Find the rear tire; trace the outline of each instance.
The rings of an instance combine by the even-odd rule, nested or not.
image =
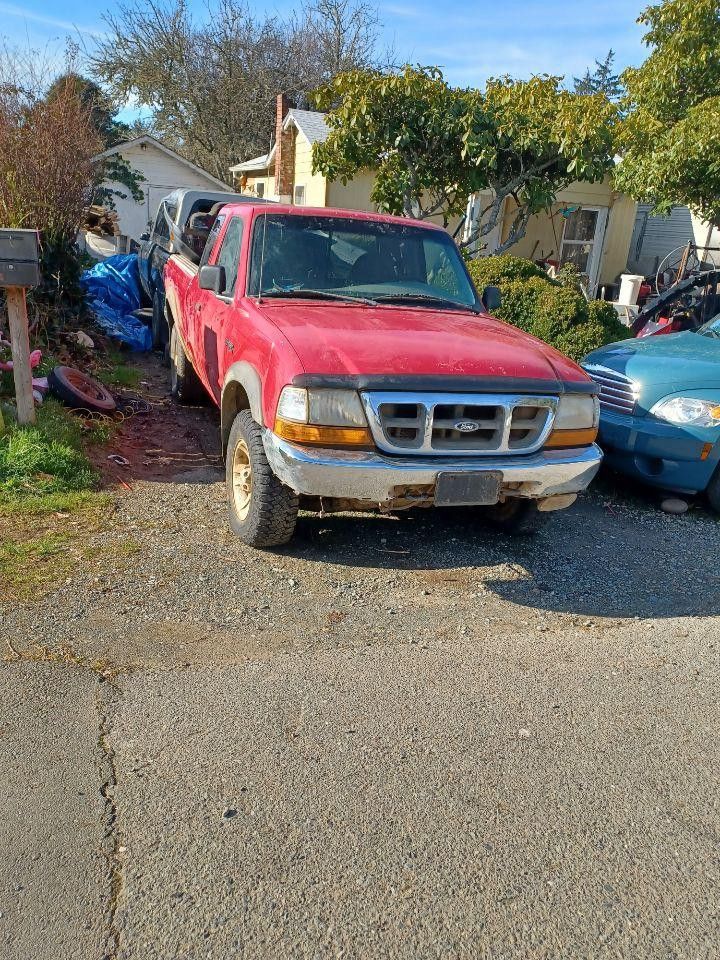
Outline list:
[[[706,489],[706,495],[709,503],[713,511],[720,514],[720,464],[716,469]]]
[[[204,391],[201,383],[185,352],[183,345],[177,330],[177,326],[173,325],[170,338],[170,358],[171,394],[180,404],[196,404],[204,399]]]
[[[490,508],[487,516],[491,524],[498,529],[511,535],[518,536],[533,536],[546,526],[551,517],[551,512],[539,512],[536,500],[518,498],[509,498],[504,502]]]
[[[153,298],[152,311],[152,336],[154,349],[163,351],[169,339],[169,334],[167,322],[165,315],[165,309],[164,296],[158,291],[156,291]]]
[[[243,542],[255,548],[267,548],[287,544],[294,534],[298,511],[298,495],[280,482],[273,472],[267,459],[262,440],[262,431],[248,410],[242,410],[236,417],[231,428],[226,455],[226,482],[230,527]]]

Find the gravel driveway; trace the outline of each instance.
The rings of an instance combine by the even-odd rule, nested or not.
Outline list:
[[[717,957],[718,936],[718,664],[720,593],[717,521],[702,512],[670,518],[639,502],[592,492],[533,541],[515,541],[493,533],[468,511],[427,512],[405,518],[302,515],[294,544],[276,553],[252,552],[227,531],[212,412],[160,406],[151,423],[128,425],[115,444],[132,461],[106,533],[88,535],[89,543],[124,545],[87,563],[41,602],[0,607],[8,654],[0,673],[0,769],[5,856],[0,863],[0,955],[8,960],[113,957],[121,958],[528,957]],[[159,396],[159,370],[151,367],[147,390]]]

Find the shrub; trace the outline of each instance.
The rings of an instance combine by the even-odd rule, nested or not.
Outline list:
[[[514,325],[554,346],[558,350],[576,360],[602,345],[627,338],[630,334],[620,321],[612,304],[602,301],[587,301],[580,291],[577,274],[565,270],[560,280],[553,280],[531,261],[507,255],[475,259],[468,265],[472,278],[480,291],[487,285],[498,285],[502,293],[502,304],[497,313],[498,318]]]
[[[499,286],[511,281],[526,280],[537,277],[548,280],[547,274],[532,261],[507,254],[480,258],[470,261],[469,268],[475,282],[480,290],[487,285],[495,285]]]
[[[48,96],[48,88],[55,69],[52,61],[31,51],[13,50],[0,41],[0,226],[37,229],[41,239],[40,255],[42,284],[30,293],[29,304],[33,323],[39,330],[48,324],[61,326],[65,313],[72,314],[85,302],[80,282],[80,256],[75,240],[85,210],[92,198],[97,169],[92,158],[103,150],[103,143],[94,125],[91,105],[83,103],[69,74],[52,85],[52,96]]]

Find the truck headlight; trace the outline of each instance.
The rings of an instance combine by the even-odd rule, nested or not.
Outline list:
[[[661,400],[651,408],[650,413],[660,419],[676,425],[684,425],[700,427],[709,427],[720,426],[720,402],[684,397],[673,397]]]
[[[356,391],[340,389],[309,389],[287,386],[282,391],[278,402],[274,431],[277,435],[293,442],[326,446],[341,446],[372,447],[373,443],[360,397]]]
[[[566,395],[559,398],[552,431],[546,442],[547,447],[565,447],[586,446],[592,444],[597,436],[599,420],[599,402],[597,396],[579,395]]]

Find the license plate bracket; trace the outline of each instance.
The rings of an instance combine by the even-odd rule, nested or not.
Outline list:
[[[437,475],[436,482],[434,500],[436,506],[476,506],[493,505],[498,503],[503,479],[502,471],[484,471],[455,473],[451,472],[442,472]]]

